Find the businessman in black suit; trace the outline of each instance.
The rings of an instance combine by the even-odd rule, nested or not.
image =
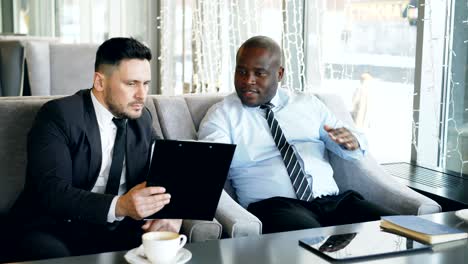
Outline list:
[[[170,195],[161,187],[146,187],[145,178],[148,171],[154,134],[151,114],[144,105],[151,77],[150,70],[151,51],[145,46],[132,38],[114,38],[106,41],[99,47],[96,56],[94,80],[92,89],[79,91],[74,95],[48,102],[39,111],[28,136],[27,149],[27,176],[24,190],[12,209],[12,220],[16,228],[13,238],[15,249],[26,260],[68,256],[129,249],[140,245],[142,232],[164,230],[179,232],[182,220],[150,220],[143,223],[142,219],[162,209],[170,200]]]

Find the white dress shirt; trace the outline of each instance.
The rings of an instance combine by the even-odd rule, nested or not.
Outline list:
[[[111,165],[115,138],[116,138],[117,128],[112,120],[114,117],[112,113],[99,102],[91,91],[91,96],[99,128],[101,145],[102,155],[102,161],[100,171],[96,183],[91,191],[97,193],[105,193],[105,191],[109,175]],[[116,204],[119,196],[115,196],[112,201],[107,217],[107,221],[111,223],[115,221],[119,221],[124,219],[124,217],[116,217],[115,212]],[[126,177],[125,179],[126,171],[126,160],[124,157],[122,173],[120,179],[120,184],[118,194],[120,195],[126,193]]]
[[[199,139],[226,143],[237,144],[236,149],[229,173],[228,179],[232,182],[241,205],[247,207],[250,203],[278,196],[293,198],[297,198],[281,155],[274,141],[265,117],[265,110],[255,107],[244,106],[235,92],[212,107],[201,122],[198,134]],[[306,175],[308,182],[311,187],[314,198],[326,195],[337,195],[339,190],[333,177],[333,170],[328,160],[327,149],[345,159],[359,159],[365,154],[366,144],[365,138],[357,132],[353,131],[360,144],[360,149],[353,151],[347,150],[330,139],[323,127],[326,124],[335,128],[346,127],[342,122],[338,120],[320,100],[314,96],[279,88],[271,103],[275,106],[272,110],[287,140],[291,144]]]

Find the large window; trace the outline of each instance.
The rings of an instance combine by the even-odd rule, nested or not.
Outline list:
[[[130,0],[43,0],[39,1],[33,0],[19,0],[14,2],[14,32],[34,36],[56,37],[65,42],[85,43],[90,42],[99,43],[113,36],[132,36],[143,41],[148,41],[149,37],[149,0],[140,0],[137,2]]]
[[[414,104],[414,139],[412,160],[420,164],[431,167],[437,167],[466,177],[468,170],[468,158],[467,125],[468,121],[467,86],[468,20],[468,0],[453,0],[447,1],[425,0],[424,9],[420,10],[424,17],[419,21],[424,22],[423,27],[418,31],[418,35],[421,53],[417,60],[418,68],[416,72],[417,79]]]
[[[417,26],[415,22],[417,11],[415,1],[389,0],[322,0],[318,1],[306,1],[306,51],[307,85],[313,91],[340,94],[353,114],[356,125],[366,133],[369,141],[370,151],[381,162],[410,161],[412,131],[412,110]]]
[[[36,36],[53,36],[55,27],[54,20],[55,15],[53,7],[54,7],[54,1],[49,0],[45,1],[23,0],[13,1],[14,33],[26,34]]]
[[[451,3],[450,9],[452,16],[448,18],[448,23],[447,34],[450,40],[447,44],[446,48],[447,60],[447,69],[445,73],[446,78],[444,83],[447,91],[445,96],[444,109],[445,114],[443,118],[445,126],[442,135],[444,146],[442,149],[441,161],[441,165],[448,170],[468,175],[468,1],[464,0],[458,0]]]

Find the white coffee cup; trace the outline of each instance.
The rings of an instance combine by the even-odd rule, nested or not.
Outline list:
[[[142,238],[145,255],[147,259],[156,264],[163,263],[173,263],[178,251],[185,245],[187,241],[187,236],[173,232],[156,231],[154,232],[150,232],[143,234]]]

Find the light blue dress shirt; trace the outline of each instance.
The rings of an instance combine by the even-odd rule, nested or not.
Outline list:
[[[210,108],[200,125],[198,134],[199,140],[204,140],[235,144],[237,145],[228,178],[235,189],[240,203],[243,207],[247,207],[250,203],[277,196],[297,198],[280,153],[274,141],[265,117],[265,111],[257,107],[250,107],[243,105],[236,93],[227,96],[220,102]],[[326,195],[337,195],[339,190],[333,177],[333,171],[328,159],[327,149],[347,160],[359,159],[365,154],[366,144],[364,137],[356,131],[352,131],[358,140],[361,148],[354,151],[347,150],[330,139],[323,127],[326,124],[335,128],[346,127],[342,122],[338,120],[320,100],[314,96],[279,88],[271,103],[275,106],[272,110],[286,138],[293,148],[305,173],[312,190],[314,198]]]

